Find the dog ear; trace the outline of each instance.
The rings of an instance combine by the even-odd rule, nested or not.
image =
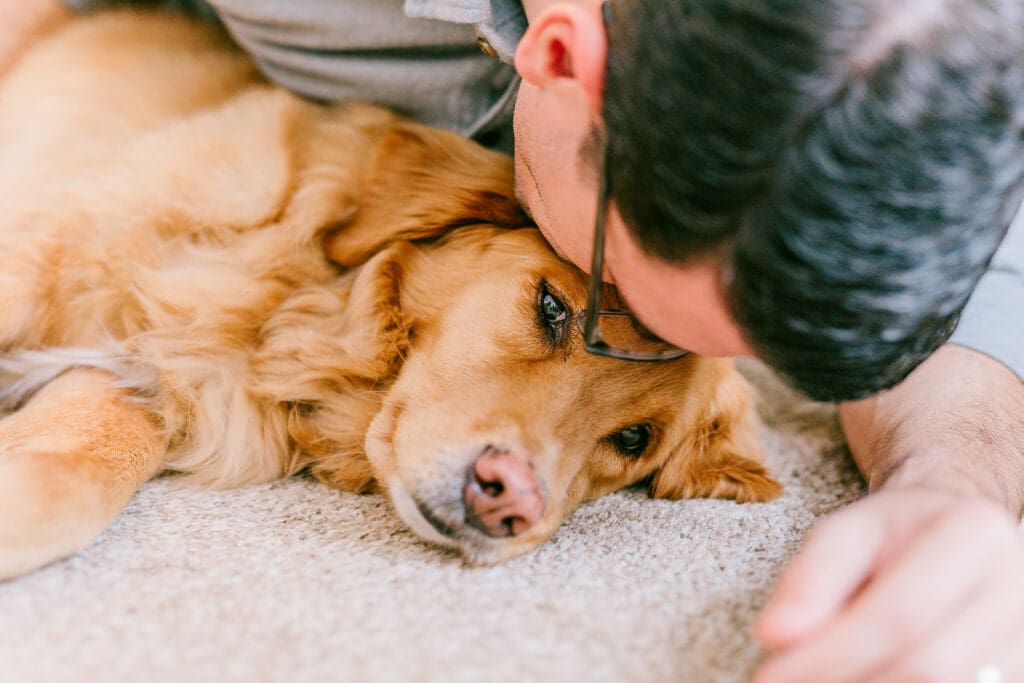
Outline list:
[[[333,283],[302,288],[292,293],[270,317],[260,330],[260,341],[251,363],[262,388],[260,393],[290,401],[318,402],[342,388],[365,382],[377,384],[396,373],[408,345],[408,332],[400,306],[400,285],[408,262],[416,256],[416,249],[407,242],[400,242],[379,253],[360,270]]]
[[[674,499],[707,497],[733,499],[739,502],[764,502],[780,494],[781,485],[771,477],[762,462],[762,455],[756,441],[757,420],[750,403],[752,387],[732,365],[718,384],[711,405],[698,419],[688,438],[653,476],[650,483],[650,492],[653,497]]]
[[[400,307],[399,289],[408,261],[416,256],[414,247],[405,242],[393,245],[375,256],[353,276],[343,276],[336,284],[299,289],[283,303],[261,330],[259,345],[251,360],[254,377],[249,393],[268,402],[288,405],[288,434],[298,463],[306,463],[318,479],[338,488],[362,492],[374,490],[376,485],[363,446],[365,432],[380,407],[383,391],[396,376],[409,345],[408,329]]]
[[[390,243],[401,240],[416,240],[434,237],[458,226],[485,223],[512,228],[531,224],[514,198],[511,158],[451,133],[408,122],[400,122],[387,131],[373,152],[358,208],[352,217],[327,237],[325,248],[330,260],[346,267],[359,265]]]

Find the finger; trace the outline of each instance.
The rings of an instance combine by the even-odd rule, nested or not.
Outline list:
[[[942,626],[944,621],[983,588],[983,581],[990,580],[996,568],[992,561],[1001,556],[1005,557],[1012,542],[1013,531],[1009,524],[986,506],[961,508],[954,514],[945,515],[925,530],[888,566],[880,570],[866,587],[833,622],[827,625],[822,633],[767,662],[758,681],[817,682],[825,675],[833,683],[856,681]]]
[[[1003,565],[1001,576],[973,600],[932,638],[896,658],[882,671],[866,676],[860,683],[901,683],[918,680],[983,683],[994,678],[1006,682],[1024,680],[1024,585],[1020,577],[1024,562],[1019,547],[1013,561]],[[999,671],[999,677],[978,674],[986,669]]]
[[[856,505],[819,522],[809,533],[800,552],[784,572],[771,598],[755,624],[755,637],[767,649],[782,649],[790,646],[810,633],[819,629],[833,617],[869,576],[879,554],[884,536],[883,521],[879,515],[863,514]]]

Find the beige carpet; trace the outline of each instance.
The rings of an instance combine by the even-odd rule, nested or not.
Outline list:
[[[815,518],[861,496],[864,488],[842,444],[832,412],[800,402],[756,368],[748,368],[763,389],[764,441],[772,468],[787,490],[772,504],[743,506],[721,501],[653,502],[639,492],[624,492],[582,507],[540,551],[495,568],[466,569],[457,558],[418,541],[394,519],[382,498],[337,493],[306,479],[226,492],[186,489],[165,478],[144,488],[117,522],[87,552],[17,580],[0,583],[0,682],[11,683],[98,681],[104,683],[201,682],[428,681],[664,681],[706,683],[747,681],[760,656],[749,636],[750,625],[779,571]]]

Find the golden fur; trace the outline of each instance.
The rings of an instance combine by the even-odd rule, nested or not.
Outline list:
[[[77,21],[34,47],[0,84],[0,415],[0,577],[21,573],[82,548],[116,516],[140,484],[163,470],[180,472],[205,485],[230,486],[273,480],[307,470],[328,485],[351,491],[387,490],[400,516],[425,538],[459,548],[471,562],[497,562],[546,540],[579,503],[644,480],[656,497],[713,496],[766,501],[780,489],[762,468],[748,402],[749,388],[729,361],[692,356],[667,363],[641,364],[594,357],[583,351],[574,325],[563,342],[553,343],[537,318],[537,291],[543,282],[575,313],[584,306],[586,278],[556,257],[514,204],[509,159],[451,135],[364,105],[318,106],[267,85],[214,28],[171,17],[118,12]],[[459,525],[459,493],[467,466],[482,449],[495,443],[527,453],[549,495],[543,520],[522,536],[493,540]],[[639,458],[617,452],[610,435],[641,422],[652,428],[651,444]],[[450,523],[452,534],[442,534],[418,512],[424,504]]]

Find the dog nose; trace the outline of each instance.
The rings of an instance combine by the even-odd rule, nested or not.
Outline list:
[[[491,537],[502,537],[515,536],[526,532],[541,519],[545,506],[545,498],[533,466],[526,457],[513,452],[488,447],[470,467],[463,494],[467,523]]]

